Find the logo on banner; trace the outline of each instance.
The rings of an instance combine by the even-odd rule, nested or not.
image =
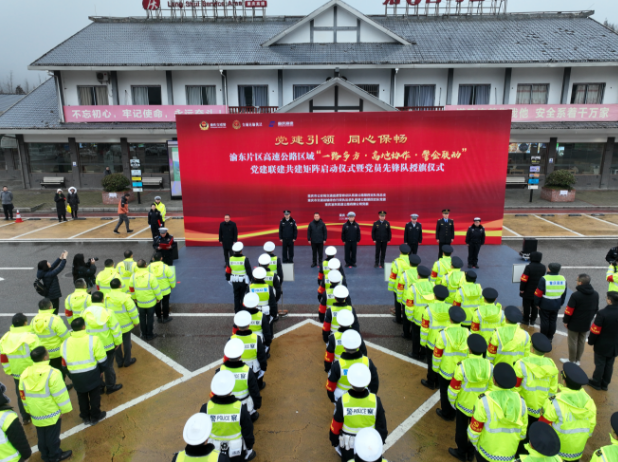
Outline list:
[[[145,10],[151,10],[149,11],[159,10],[160,8],[160,0],[142,0],[142,5]]]
[[[275,121],[271,121],[269,124],[270,129],[271,128],[275,127]]]
[[[235,120],[234,122],[233,120],[232,127],[237,130],[241,128],[241,124],[238,120]]]
[[[209,129],[209,125],[206,121],[202,121],[200,124],[200,129],[204,131]]]

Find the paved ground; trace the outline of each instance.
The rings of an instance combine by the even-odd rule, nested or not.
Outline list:
[[[527,189],[510,189],[506,189],[505,200],[505,209],[555,208],[553,209],[568,208],[612,207],[618,207],[618,191],[614,190],[580,190],[576,191],[576,197],[574,202],[568,203],[553,203],[540,199],[541,194],[540,190],[534,190],[532,202],[530,202],[530,191]]]
[[[223,347],[231,332],[231,294],[223,276],[221,249],[185,249],[181,243],[181,259],[178,263],[178,285],[172,301],[173,323],[154,326],[160,336],[148,345],[135,337],[137,366],[117,371],[119,379],[126,387],[114,395],[103,398],[103,409],[110,411],[108,419],[92,429],[81,425],[75,411],[63,420],[63,447],[75,450],[74,460],[151,461],[170,461],[173,453],[183,446],[181,433],[184,421],[207,400],[210,379],[221,357]],[[322,369],[323,347],[319,326],[315,326],[315,269],[309,268],[308,248],[297,248],[295,280],[284,284],[284,305],[296,315],[282,320],[275,326],[279,337],[274,343],[264,391],[264,407],[256,427],[258,461],[336,461],[337,457],[328,442],[328,428],[332,412],[324,391],[325,375]],[[447,448],[453,445],[454,424],[442,422],[435,414],[436,396],[419,384],[424,374],[424,365],[415,363],[405,356],[411,345],[400,337],[400,329],[387,313],[393,297],[386,291],[383,272],[372,268],[372,247],[360,249],[359,268],[354,271],[346,269],[354,302],[358,306],[362,334],[369,343],[369,353],[379,370],[381,382],[380,394],[385,406],[390,434],[385,457],[394,462],[448,460]],[[32,289],[36,263],[43,259],[53,260],[66,248],[72,256],[79,252],[89,256],[120,259],[124,250],[131,247],[137,258],[147,258],[153,253],[148,241],[135,238],[130,240],[83,241],[78,237],[67,242],[24,242],[23,238],[1,243],[0,288],[3,302],[0,306],[0,332],[7,331],[13,312],[34,313],[39,296]],[[584,271],[591,275],[593,284],[602,294],[606,289],[604,255],[613,242],[578,238],[567,234],[563,240],[543,239],[538,242],[545,263],[557,261],[563,264],[570,290],[574,288],[576,275]],[[481,253],[479,276],[482,285],[500,285],[502,303],[518,303],[518,285],[510,282],[510,266],[518,260],[521,238],[514,238],[503,245],[484,248]],[[593,449],[608,442],[609,416],[616,408],[618,397],[612,385],[608,394],[589,390],[599,406],[599,424],[582,460],[587,461]],[[558,334],[552,356],[557,361],[566,355],[566,338]],[[436,246],[424,246],[419,250],[422,259],[432,262],[437,252]],[[63,295],[71,293],[70,268],[65,268],[61,281]],[[591,349],[587,348],[583,363],[587,373],[593,373]],[[261,249],[248,248],[246,252],[254,262]],[[78,225],[80,221],[59,225],[47,230]],[[31,443],[36,444],[33,429],[27,429]],[[393,259],[398,251],[391,245],[388,257]],[[465,256],[465,249],[457,246],[456,253]],[[41,457],[36,453],[31,460],[38,462]],[[189,255],[196,250],[200,258]]]

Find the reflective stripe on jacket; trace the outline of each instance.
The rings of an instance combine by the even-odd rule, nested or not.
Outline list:
[[[176,279],[175,268],[166,264],[161,261],[151,263],[148,267],[150,273],[154,275],[157,279],[159,284],[162,295],[166,295],[170,294],[172,289],[176,287]]]
[[[539,419],[544,404],[550,395],[555,395],[557,391],[559,371],[554,362],[551,358],[534,354],[520,360],[515,363],[514,368],[518,381],[515,389],[522,397],[526,403],[528,414]]]
[[[122,280],[114,267],[105,268],[97,275],[96,280],[97,290],[107,295],[111,290],[110,284],[113,279],[118,279],[122,281]]]
[[[351,366],[357,363],[361,363],[369,367],[369,360],[367,356],[361,356],[360,358],[354,359],[346,359],[340,358],[338,363],[340,368],[340,377],[337,383],[337,388],[341,390],[348,391],[351,387],[347,377],[347,373]]]
[[[2,410],[0,413],[0,429],[2,430],[0,433],[0,462],[16,462],[21,460],[21,455],[11,443],[7,437],[6,433],[11,424],[18,418],[17,414],[11,410]]]
[[[488,345],[495,329],[506,324],[504,313],[500,304],[496,304],[481,304],[475,312],[473,316],[471,330],[474,333],[480,334],[486,341]]]
[[[391,272],[389,277],[388,286],[388,290],[392,292],[397,292],[397,281],[398,275],[409,269],[411,266],[409,260],[409,255],[405,254],[400,254],[400,256],[393,261],[391,265]]]
[[[72,373],[82,373],[91,371],[98,368],[98,363],[104,363],[107,357],[104,349],[98,337],[90,335],[84,330],[80,331],[72,332],[69,338],[62,344],[62,356],[68,370]]]
[[[131,292],[130,291],[129,284],[131,277],[134,273],[137,267],[137,263],[132,258],[125,259],[116,266],[116,270],[119,275],[122,282],[122,286],[121,289],[127,293]]]
[[[53,312],[50,308],[49,310],[39,310],[39,313],[33,318],[32,325],[33,332],[37,335],[41,343],[48,351],[50,359],[58,358],[61,356],[60,349],[61,344],[67,337],[69,333],[64,321],[58,316],[53,314]]]
[[[485,358],[481,356],[472,355],[457,364],[448,389],[448,398],[452,406],[460,410],[470,418],[473,414],[475,405],[477,404],[479,395],[487,391],[491,383],[493,375],[493,365]]]
[[[342,430],[347,433],[355,435],[364,428],[375,428],[377,416],[377,398],[375,394],[369,393],[367,397],[363,398],[356,398],[347,393],[342,396],[343,414],[344,417]]]
[[[403,303],[403,298],[404,294],[408,291],[412,284],[416,283],[418,280],[418,271],[417,267],[412,267],[400,273],[397,282],[397,300],[399,303]]]
[[[450,380],[453,376],[457,363],[467,358],[469,349],[467,341],[469,330],[459,325],[452,325],[440,331],[439,331],[433,351],[432,369],[444,378]]]
[[[427,346],[430,350],[430,352],[434,350],[436,337],[437,337],[440,330],[445,328],[449,325],[450,321],[449,313],[450,305],[440,301],[436,301],[435,303],[431,303],[424,311],[422,315],[421,332],[421,346]]]
[[[507,324],[507,325],[499,327],[494,331],[488,344],[487,357],[494,365],[501,363],[506,363],[512,366],[517,360],[530,356],[530,348],[531,342],[530,335],[516,324]]]
[[[29,325],[18,327],[11,326],[9,331],[0,340],[0,355],[3,368],[5,373],[18,380],[21,374],[25,369],[33,364],[30,353],[33,349],[41,345],[41,343],[37,335],[32,332],[32,327]]]
[[[155,306],[158,300],[163,298],[157,278],[148,272],[148,268],[136,268],[135,272],[131,278],[130,282],[130,286],[132,289],[132,297],[136,302],[138,308],[151,308]]]
[[[420,326],[422,321],[422,315],[429,304],[435,302],[435,297],[433,293],[434,284],[427,279],[420,279],[410,287],[408,291],[404,294],[403,299],[405,299],[405,313],[408,320]]]
[[[84,319],[86,323],[86,330],[88,334],[97,336],[101,342],[106,351],[113,349],[122,343],[122,334],[119,323],[114,313],[102,304],[94,303],[84,312]]]
[[[222,371],[229,371],[233,373],[236,381],[235,386],[232,393],[238,400],[244,399],[249,396],[249,391],[248,378],[250,369],[248,365],[244,364],[241,368],[232,368],[222,365],[220,369]]]
[[[90,305],[91,301],[91,297],[87,290],[88,289],[77,289],[65,299],[65,315],[69,323],[76,317],[80,317],[85,309]]]
[[[120,325],[122,333],[126,333],[131,331],[133,327],[139,324],[139,315],[135,303],[130,294],[124,292],[120,289],[113,289],[105,299],[104,306],[114,313]]]
[[[212,429],[210,438],[219,441],[229,441],[236,440],[242,437],[240,420],[242,404],[239,400],[229,404],[217,404],[210,400],[207,405],[207,413],[210,417],[212,422]]]
[[[72,407],[62,374],[59,370],[53,368],[49,365],[49,361],[43,361],[38,363],[35,363],[24,371],[20,380],[19,391],[25,409],[30,415],[35,426],[40,427],[54,425],[59,419],[61,414],[70,412]]]

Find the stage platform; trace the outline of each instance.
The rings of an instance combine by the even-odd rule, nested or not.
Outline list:
[[[232,288],[225,280],[225,274],[223,252],[220,247],[182,247],[179,253],[180,258],[175,264],[177,275],[177,280],[182,281],[181,288],[172,292],[171,303],[175,304],[175,310],[181,312],[207,311],[220,312],[225,308],[220,305],[232,305]],[[388,292],[383,269],[374,268],[374,246],[363,246],[358,248],[357,268],[344,268],[353,303],[359,313],[387,313],[384,305],[393,306],[393,296]],[[479,260],[478,281],[484,288],[492,287],[499,291],[499,301],[503,306],[510,305],[522,306],[519,294],[519,285],[512,283],[512,265],[523,262],[515,250],[505,245],[495,246],[482,246]],[[295,248],[294,267],[295,281],[283,281],[283,308],[292,308],[295,313],[317,313],[317,280],[318,268],[311,268],[311,247],[299,246]],[[437,246],[420,246],[418,253],[422,260],[422,264],[431,268],[437,258],[438,250]],[[264,251],[259,247],[245,247],[244,252],[253,267],[257,265],[258,258]],[[460,257],[464,262],[464,270],[467,270],[467,246],[454,246],[454,255]],[[397,245],[390,245],[387,250],[387,262],[391,262],[399,254]],[[337,246],[337,257],[343,261],[343,247]],[[281,257],[281,249],[278,245],[275,253]]]

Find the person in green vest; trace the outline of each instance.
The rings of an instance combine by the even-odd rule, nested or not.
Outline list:
[[[383,449],[383,443],[382,438],[379,432],[373,428],[363,428],[356,436],[354,446],[354,458],[349,460],[348,462],[389,462],[382,457]]]
[[[276,296],[274,291],[274,287],[272,287],[266,282],[267,272],[265,268],[258,266],[252,271],[253,281],[249,286],[249,290],[248,292],[257,294],[259,298],[258,306],[264,315],[264,322],[271,323],[273,318],[277,316],[277,307]]]
[[[476,284],[477,275],[474,271],[470,270],[465,273],[465,283],[463,280],[458,291],[457,290],[453,304],[462,307],[466,313],[466,319],[462,324],[464,327],[471,328],[473,316],[479,306],[483,301],[481,284]]]
[[[611,425],[613,431],[609,433],[611,444],[603,447],[594,452],[590,462],[618,462],[618,411],[612,414],[610,421]]]
[[[331,306],[327,308],[325,315],[322,332],[322,336],[324,343],[327,343],[331,333],[339,328],[339,325],[337,321],[337,317],[340,312],[344,310],[350,311],[354,316],[355,320],[353,327],[355,330],[360,331],[357,314],[354,308],[348,304],[349,296],[349,290],[344,285],[338,284],[333,290],[333,294],[335,298],[335,302]]]
[[[136,363],[137,359],[131,356],[132,348],[131,332],[135,327],[139,326],[139,314],[136,306],[130,294],[123,291],[120,279],[113,279],[110,283],[112,290],[104,300],[104,306],[113,312],[118,320],[122,334],[122,343],[115,351],[115,357],[118,368],[129,367]]]
[[[258,409],[262,407],[262,399],[256,375],[250,367],[243,362],[242,357],[245,347],[243,341],[239,339],[231,339],[226,344],[224,350],[224,363],[215,373],[228,370],[235,375],[236,383],[232,394],[245,405],[251,416],[252,421],[255,422],[259,417]]]
[[[431,280],[437,285],[444,285],[444,279],[447,274],[451,271],[452,267],[452,261],[451,256],[454,250],[452,246],[448,245],[444,245],[442,248],[443,256],[432,265]]]
[[[234,323],[237,328],[236,332],[232,335],[230,339],[238,338],[244,342],[245,350],[242,355],[242,359],[247,365],[251,367],[257,377],[260,389],[262,389],[267,385],[264,381],[264,376],[267,369],[267,354],[265,350],[264,344],[260,336],[251,331],[252,316],[247,310],[240,310],[234,317]]]
[[[519,360],[515,363],[514,367],[517,377],[517,384],[515,389],[522,397],[526,403],[528,415],[529,427],[539,419],[544,405],[549,396],[557,394],[559,372],[554,362],[550,357],[543,356],[552,351],[552,344],[543,333],[537,332],[531,336],[531,342],[530,355]],[[521,442],[519,453],[525,453],[524,446],[528,439]]]
[[[477,334],[470,334],[467,339],[469,356],[457,364],[453,377],[449,385],[448,394],[450,404],[456,409],[456,420],[455,442],[458,448],[448,448],[449,454],[462,462],[471,461],[474,457],[475,449],[468,437],[467,430],[479,396],[487,391],[492,381],[493,366],[484,356],[487,349],[487,344],[484,338]]]
[[[531,343],[530,336],[527,331],[519,327],[519,324],[522,320],[522,314],[518,307],[512,306],[508,306],[504,309],[504,313],[506,320],[506,324],[495,329],[489,341],[487,358],[495,365],[502,362],[512,365],[518,360],[529,356]]]
[[[325,258],[319,266],[318,278],[316,279],[319,287],[327,277],[330,270],[328,266],[328,262],[336,256],[337,252],[336,247],[332,246],[327,246],[324,252],[325,254]],[[345,281],[345,275],[343,269],[339,269],[342,275]]]
[[[397,292],[397,281],[401,274],[402,274],[407,270],[411,268],[410,260],[409,256],[411,252],[411,249],[409,245],[404,243],[399,246],[400,255],[392,262],[388,283],[388,291],[393,292],[394,298],[394,307],[396,320],[401,318],[401,307]]]
[[[184,450],[177,453],[173,457],[172,462],[191,462],[195,461],[204,462],[230,462],[230,458],[226,454],[216,450],[214,445],[209,442],[212,430],[213,424],[209,416],[201,412],[190,417],[186,423],[183,432],[183,438],[187,445]]]
[[[439,376],[434,370],[432,365],[433,359],[433,351],[435,346],[435,342],[441,329],[447,327],[450,322],[449,313],[450,306],[444,302],[448,295],[448,289],[444,286],[440,285],[436,285],[433,289],[435,302],[429,304],[422,314],[421,335],[421,347],[426,348],[428,369],[426,379],[421,379],[422,385],[433,390],[439,387]]]
[[[96,276],[96,290],[100,291],[106,295],[111,291],[110,283],[112,279],[118,278],[119,280],[120,277],[116,270],[114,266],[114,261],[111,259],[106,259],[104,263],[106,267]]]
[[[451,269],[449,273],[447,273],[443,279],[443,283],[449,290],[449,296],[446,300],[447,304],[453,305],[457,294],[457,292],[465,281],[465,273],[461,269],[463,266],[463,262],[461,258],[454,256],[451,260]]]
[[[323,278],[319,281],[318,294],[318,299],[326,290],[332,286],[332,282],[330,279],[329,275],[331,271],[338,271],[341,275],[341,283],[347,287],[347,284],[343,268],[339,259],[334,257],[324,262],[325,266],[324,269]]]
[[[272,287],[275,295],[275,301],[276,305],[274,311],[275,315],[271,317],[271,323],[276,322],[281,318],[287,316],[290,312],[287,310],[279,310],[278,305],[282,295],[283,294],[282,289],[281,281],[277,273],[271,270],[270,267],[272,262],[270,254],[262,254],[258,259],[258,264],[266,270],[265,283]]]
[[[252,268],[248,258],[242,254],[244,246],[241,242],[235,242],[232,247],[233,254],[229,259],[229,263],[226,267],[226,279],[233,289],[234,303],[234,309],[235,313],[239,312],[242,308],[242,301],[252,278]]]
[[[421,263],[421,259],[418,255],[410,254],[409,256],[410,268],[400,273],[397,280],[397,290],[396,292],[398,305],[391,309],[391,314],[395,316],[393,322],[400,324],[405,320],[403,295],[418,279],[418,267]]]
[[[165,226],[166,212],[166,206],[161,201],[161,197],[159,196],[155,196],[155,207],[160,213],[161,214],[162,222],[161,226]]]
[[[268,317],[263,314],[259,306],[259,296],[255,293],[251,293],[246,294],[243,300],[243,307],[245,311],[248,311],[251,317],[250,331],[258,335],[262,340],[267,358],[270,356],[269,352],[273,337],[272,332],[272,325],[268,321]],[[233,334],[237,334],[238,328],[234,323],[233,330]]]
[[[557,263],[550,263],[548,266],[548,273],[540,278],[538,286],[534,294],[534,305],[539,307],[540,325],[540,330],[552,341],[555,333],[558,313],[565,301],[567,285],[564,276],[560,275],[561,264]]]
[[[421,347],[421,330],[422,316],[427,306],[435,301],[435,297],[433,292],[434,284],[428,279],[431,273],[430,269],[424,266],[419,266],[417,270],[418,274],[418,281],[411,285],[409,289],[403,294],[402,301],[405,301],[405,316],[403,320],[403,330],[402,337],[412,339],[412,351],[407,355],[412,358],[424,362],[426,357],[425,348]]]
[[[148,271],[157,278],[161,292],[162,299],[158,301],[155,307],[155,314],[159,323],[167,323],[173,320],[169,315],[169,309],[171,293],[176,286],[176,274],[174,266],[167,265],[164,261],[163,255],[159,252],[155,252],[152,262],[148,266]]]
[[[43,346],[39,346],[31,351],[30,355],[33,362],[21,375],[19,389],[26,411],[30,414],[37,431],[38,443],[38,448],[44,461],[62,461],[72,456],[72,450],[64,451],[60,448],[61,414],[67,414],[73,410],[68,391],[60,371],[50,365],[50,359],[47,349]]]
[[[350,366],[345,379],[349,382],[349,389],[335,401],[335,409],[330,428],[329,437],[331,444],[340,456],[342,462],[346,462],[354,457],[354,447],[360,431],[365,428],[373,428],[379,433],[383,443],[386,439],[388,432],[385,414],[380,398],[371,389],[371,384],[373,380],[373,374],[365,363],[357,363]]]
[[[282,262],[274,253],[276,246],[272,241],[269,241],[264,244],[263,249],[270,258],[270,262],[268,270],[273,272],[277,274],[280,280],[281,284],[283,284],[284,278],[284,274],[282,268]]]
[[[567,462],[578,462],[582,456],[589,437],[593,434],[596,424],[597,407],[593,399],[587,394],[583,388],[588,382],[588,378],[585,372],[578,365],[569,362],[563,365],[562,379],[564,386],[559,385],[559,391],[555,396],[551,396],[545,402],[539,421],[552,425],[560,438],[561,444],[559,456]]]
[[[344,351],[342,340],[343,333],[350,329],[354,329],[353,324],[354,326],[355,319],[351,311],[343,310],[338,314],[337,319],[339,326],[338,330],[330,334],[326,347],[326,352],[324,362],[325,368],[325,372],[329,372],[334,361],[340,359],[341,355]],[[361,340],[360,352],[367,357],[367,349],[365,343]]]
[[[494,367],[493,376],[493,381],[495,388],[480,395],[475,405],[473,415],[468,430],[468,437],[476,449],[476,458],[477,462],[511,461],[515,458],[520,441],[525,438],[527,428],[528,416],[524,400],[513,389],[516,385],[517,379],[512,366],[506,363],[500,363]]]
[[[32,454],[32,452],[22,425],[19,420],[18,416],[9,405],[10,400],[6,394],[6,388],[4,384],[0,383],[0,425],[1,433],[4,437],[0,445],[0,460],[8,462],[18,462],[27,461]]]
[[[13,377],[19,410],[25,426],[31,423],[31,419],[29,415],[25,410],[19,392],[19,381],[21,374],[25,369],[33,364],[30,353],[33,349],[41,345],[41,343],[37,335],[32,332],[32,328],[28,323],[28,319],[23,313],[17,313],[12,318],[12,324],[9,331],[0,339],[0,361],[6,374]]]
[[[130,293],[129,282],[137,267],[137,264],[133,257],[133,252],[130,250],[126,250],[124,253],[124,260],[118,263],[116,267],[116,271],[119,275],[122,283],[122,287],[125,292]]]
[[[81,314],[91,303],[86,281],[80,278],[74,281],[75,291],[65,299],[65,315],[69,323],[71,322],[73,318],[81,316]]]
[[[534,422],[529,428],[529,443],[525,445],[528,455],[521,455],[517,462],[562,462],[562,458],[558,456],[560,449],[560,440],[555,430],[549,425],[538,422]]]
[[[328,375],[326,386],[327,394],[331,402],[334,403],[346,392],[351,388],[348,377],[349,369],[355,364],[363,364],[369,368],[371,379],[368,385],[369,389],[372,393],[377,393],[379,388],[379,379],[377,370],[373,362],[360,351],[362,339],[359,333],[354,330],[348,330],[342,336],[342,343],[344,350],[339,360],[334,361]]]
[[[257,455],[253,448],[255,441],[253,430],[253,423],[246,406],[234,396],[233,391],[236,385],[235,375],[230,371],[222,371],[214,375],[211,384],[211,400],[200,408],[200,412],[208,415],[212,424],[212,430],[210,436],[210,441],[217,451],[221,451],[224,443],[227,447],[227,452],[231,462],[252,461]]]
[[[455,306],[451,306],[448,312],[451,324],[445,328],[439,331],[433,351],[432,367],[434,372],[438,374],[441,402],[441,408],[436,409],[436,413],[444,420],[451,421],[455,419],[456,415],[455,409],[450,405],[448,394],[448,389],[458,363],[467,357],[468,351],[467,338],[470,332],[459,324],[465,319],[465,313],[462,308]]]
[[[337,270],[333,270],[329,272],[328,277],[330,283],[330,287],[322,292],[318,294],[319,307],[318,311],[319,321],[323,324],[327,309],[335,303],[335,298],[333,293],[335,288],[342,283],[342,277],[341,273]],[[345,303],[351,304],[351,300],[349,296]]]
[[[505,325],[505,319],[501,304],[496,302],[498,295],[497,289],[489,288],[485,288],[482,293],[483,299],[481,303],[473,315],[471,327],[471,331],[482,335],[489,344],[489,342],[496,328]]]

